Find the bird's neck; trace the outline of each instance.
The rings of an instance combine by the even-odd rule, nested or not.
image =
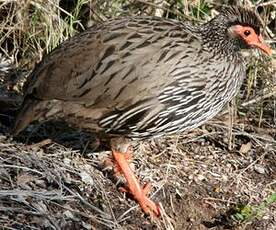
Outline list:
[[[218,26],[213,23],[207,23],[200,27],[199,32],[201,36],[203,41],[203,45],[206,49],[216,53],[219,55],[226,56],[239,56],[240,50],[241,50],[241,46],[240,41],[234,38],[232,38],[228,35],[227,31],[227,27],[219,26]],[[218,29],[213,29],[216,28]]]

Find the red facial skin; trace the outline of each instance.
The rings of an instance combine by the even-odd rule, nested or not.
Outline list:
[[[233,25],[232,31],[235,34],[239,36],[251,47],[257,48],[261,50],[268,55],[272,55],[272,50],[266,43],[265,44],[261,35],[257,35],[255,31],[252,27],[247,26],[235,25],[234,27]]]

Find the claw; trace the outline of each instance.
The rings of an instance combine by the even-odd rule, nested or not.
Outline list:
[[[122,173],[125,177],[128,185],[128,188],[122,188],[120,189],[121,191],[130,193],[133,197],[139,204],[144,212],[149,215],[153,217],[158,217],[160,214],[160,209],[158,205],[154,203],[151,199],[147,197],[148,193],[150,192],[151,186],[149,183],[145,184],[142,188],[138,180],[130,168],[124,153],[121,153],[113,150],[113,155],[116,162],[120,168],[120,169]]]

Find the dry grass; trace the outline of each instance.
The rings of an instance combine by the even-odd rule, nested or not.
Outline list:
[[[162,216],[157,220],[151,220],[144,216],[134,201],[125,197],[117,190],[121,182],[112,176],[112,171],[103,169],[103,160],[111,152],[93,149],[93,139],[87,134],[71,129],[60,123],[49,123],[45,125],[31,127],[14,140],[8,137],[8,129],[13,117],[13,110],[1,112],[9,104],[16,106],[20,101],[21,88],[28,74],[37,62],[61,42],[69,37],[95,23],[119,16],[147,14],[173,18],[201,21],[207,20],[216,13],[221,2],[229,3],[237,1],[196,1],[160,1],[128,0],[100,1],[78,0],[76,4],[68,4],[75,1],[55,0],[44,1],[36,0],[15,1],[1,0],[0,5],[0,44],[1,50],[0,79],[0,99],[5,99],[5,103],[0,105],[0,228],[7,229],[191,229],[221,229],[225,228],[242,229],[276,229],[276,209],[275,202],[266,205],[255,215],[251,215],[243,210],[251,210],[275,193],[276,173],[276,103],[275,98],[276,70],[275,53],[272,59],[248,58],[248,75],[236,100],[218,116],[207,124],[191,132],[176,136],[136,143],[134,165],[136,173],[144,181],[151,182],[153,187],[152,198],[161,202]],[[275,48],[275,1],[247,1],[242,2],[253,7],[259,6],[259,10],[266,26],[267,41]],[[47,138],[55,140],[44,146],[27,145]],[[243,219],[235,218],[242,213]],[[242,205],[247,208],[238,209]]]

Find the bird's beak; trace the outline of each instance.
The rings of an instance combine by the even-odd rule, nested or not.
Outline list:
[[[272,50],[264,41],[261,35],[259,35],[256,40],[255,38],[253,41],[249,41],[248,44],[253,47],[257,48],[261,50],[265,53],[270,56],[272,55]]]

